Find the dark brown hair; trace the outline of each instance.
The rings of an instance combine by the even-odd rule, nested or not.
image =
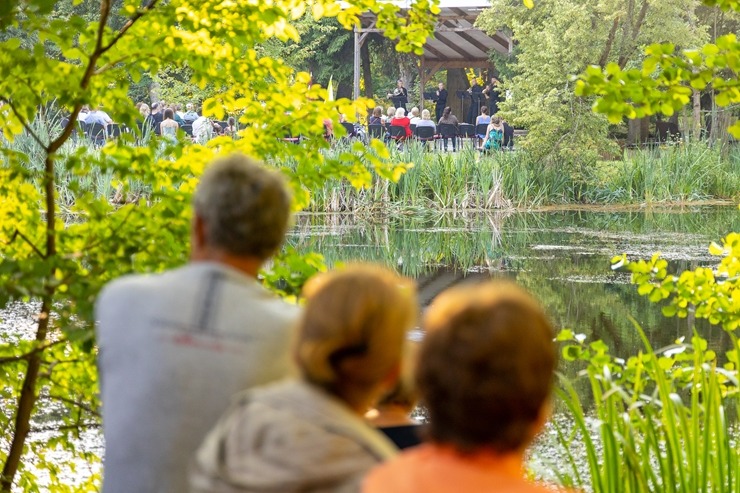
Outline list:
[[[429,412],[430,422],[428,433],[432,441],[451,445],[464,453],[485,447],[500,452],[518,451],[533,439],[533,425],[538,422],[550,395],[557,358],[553,337],[553,329],[542,309],[532,297],[516,285],[505,283],[487,283],[454,288],[439,296],[427,311],[424,326],[428,332],[420,352],[417,373],[418,390]]]

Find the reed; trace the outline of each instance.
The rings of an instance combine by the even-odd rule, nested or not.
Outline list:
[[[572,421],[566,426],[555,422],[559,444],[566,463],[553,468],[561,483],[599,493],[667,492],[672,493],[714,493],[735,492],[740,489],[740,451],[736,448],[738,411],[737,369],[723,366],[714,352],[707,349],[706,341],[695,335],[689,344],[680,341],[669,347],[654,351],[640,326],[633,321],[643,343],[644,351],[626,361],[610,356],[605,344],[599,341],[586,345],[567,331],[558,338],[570,342],[563,350],[567,358],[588,362],[581,374],[591,391],[593,407],[584,404],[572,381],[562,377],[557,393]],[[580,458],[574,449],[582,451]]]
[[[351,212],[368,215],[417,214],[421,211],[472,211],[522,209],[564,204],[634,204],[679,203],[711,199],[740,199],[740,149],[733,147],[726,152],[702,142],[627,151],[621,161],[599,162],[583,164],[541,162],[525,151],[501,152],[483,155],[466,142],[457,153],[443,152],[430,145],[411,142],[401,150],[391,149],[391,160],[411,163],[413,167],[395,184],[381,178],[367,165],[374,178],[368,188],[357,190],[344,180],[329,180],[311,190],[312,200],[307,212]],[[94,167],[84,176],[70,174],[60,167],[58,173],[58,190],[65,207],[71,207],[80,193],[88,193],[114,201],[129,200],[127,196],[148,198],[151,191],[134,183],[128,184],[128,195],[122,199],[118,190],[111,185],[111,172]],[[40,146],[26,133],[3,145],[27,157],[27,168],[40,177],[43,164]],[[80,136],[66,144],[59,152],[65,155],[78,154],[94,163],[100,151]],[[47,140],[59,130],[60,115],[50,112],[32,122],[36,134]],[[326,152],[331,159],[351,151],[350,143],[340,142]],[[289,172],[295,171],[295,163],[287,155],[283,160],[275,159],[270,163]],[[0,157],[0,164],[9,156]]]

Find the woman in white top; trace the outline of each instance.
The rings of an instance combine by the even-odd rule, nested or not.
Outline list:
[[[416,125],[420,120],[419,114],[419,110],[417,107],[413,107],[410,112],[409,116],[410,122],[412,125]]]
[[[172,109],[169,108],[164,111],[164,118],[160,125],[160,134],[167,137],[171,139],[175,139],[176,133],[179,128],[179,124],[174,120],[174,113]]]

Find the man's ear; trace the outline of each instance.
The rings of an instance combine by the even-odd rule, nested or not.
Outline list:
[[[194,212],[192,223],[192,240],[191,250],[196,251],[202,249],[205,245],[207,240],[205,230],[205,223],[202,217],[195,213]]]

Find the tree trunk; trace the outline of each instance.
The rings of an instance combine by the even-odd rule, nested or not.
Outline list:
[[[692,127],[692,136],[693,140],[697,141],[701,139],[702,122],[701,121],[701,107],[700,92],[694,89],[693,92],[693,104]]]
[[[12,437],[7,455],[0,478],[0,491],[4,493],[10,493],[23,453],[24,446],[30,429],[30,420],[37,398],[36,386],[43,352],[39,351],[29,356],[26,371],[18,401]],[[58,149],[54,145],[61,146],[63,135],[49,145],[46,152],[44,178],[44,190],[46,210],[46,247],[45,258],[54,258],[56,254],[56,220],[54,152]],[[40,345],[44,343],[47,338],[49,319],[54,293],[54,288],[49,287],[43,299],[38,319],[35,341]],[[80,112],[78,107],[75,112]]]
[[[639,145],[647,141],[649,133],[649,118],[642,118],[640,119],[633,119],[628,121],[628,128],[627,145]]]
[[[371,65],[369,48],[370,38],[368,37],[361,46],[361,53],[360,51],[363,78],[365,91],[365,96],[372,99],[374,96],[374,91],[372,77]]]

